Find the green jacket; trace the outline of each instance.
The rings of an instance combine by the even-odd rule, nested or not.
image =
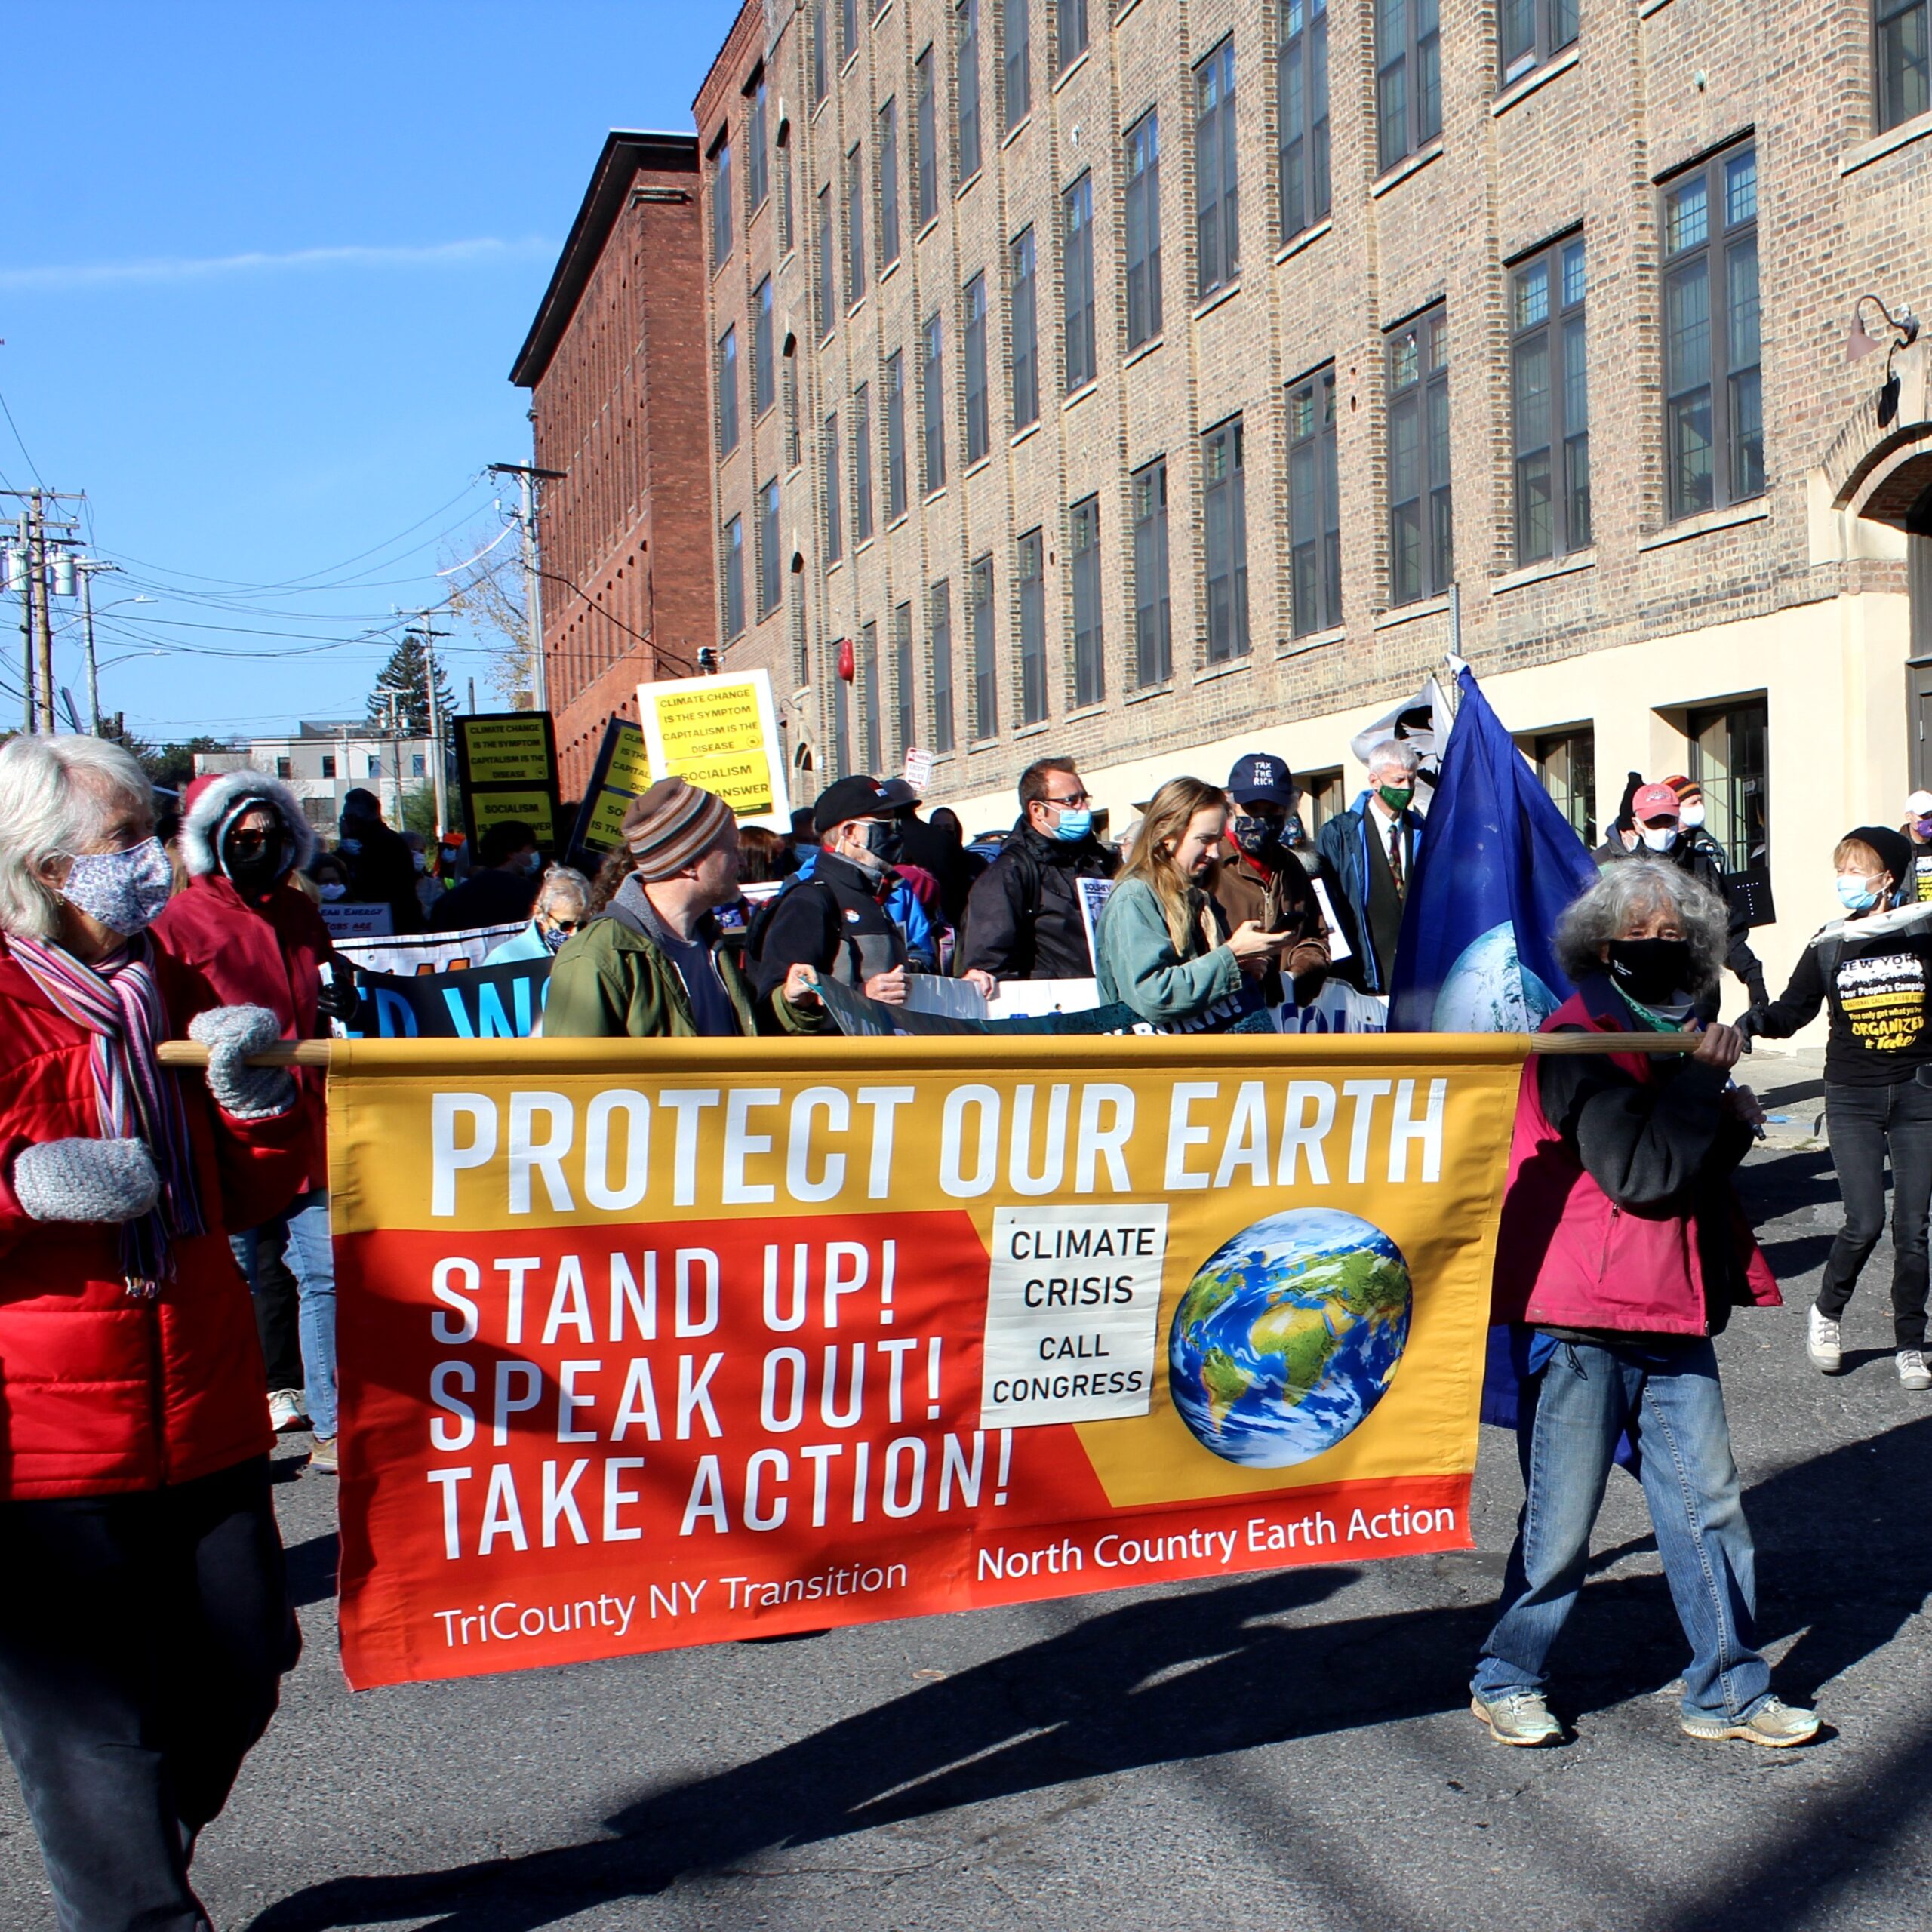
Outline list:
[[[1211,943],[1196,927],[1186,958],[1177,954],[1158,896],[1144,881],[1135,878],[1117,882],[1101,914],[1096,936],[1097,988],[1103,1003],[1124,1002],[1150,1023],[1185,1021],[1238,991],[1242,977],[1238,962],[1225,946]],[[1225,933],[1226,919],[1217,905],[1197,891],[1192,894],[1197,918],[1204,907],[1217,928]]]
[[[697,1030],[687,990],[675,966],[631,909],[617,906],[589,923],[560,949],[552,969],[543,1022],[544,1037],[695,1037]],[[699,930],[706,939],[743,1035],[780,1031],[817,1032],[826,1023],[823,1008],[801,1011],[777,997],[761,1007],[734,953],[722,945],[715,924],[708,919]],[[769,1017],[762,1027],[757,1019],[761,1010]]]

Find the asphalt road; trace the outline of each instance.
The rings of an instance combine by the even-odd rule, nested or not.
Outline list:
[[[1629,1932],[1922,1928],[1931,1923],[1932,1544],[1922,1519],[1932,1463],[1932,1400],[1899,1390],[1891,1363],[1882,1247],[1847,1318],[1851,1372],[1827,1381],[1803,1361],[1803,1313],[1837,1216],[1829,1157],[1807,1132],[1818,1106],[1815,1054],[1783,1063],[1782,1124],[1744,1171],[1747,1197],[1788,1297],[1781,1312],[1740,1315],[1721,1344],[1735,1441],[1759,1550],[1761,1619],[1783,1695],[1820,1704],[1831,1729],[1814,1747],[1781,1753],[1686,1740],[1674,1721],[1681,1647],[1635,1483],[1614,1476],[1555,1701],[1577,1734],[1564,1749],[1529,1753],[1492,1746],[1466,1709],[1468,1666],[1487,1624],[1521,1492],[1510,1439],[1484,1432],[1474,1553],[1134,1592],[441,1686],[349,1694],[334,1661],[332,1487],[285,1451],[279,1495],[308,1642],[276,1724],[202,1847],[196,1875],[222,1932],[432,1927],[460,1932],[758,1927],[887,1932],[1204,1927],[1378,1932],[1497,1927]],[[0,1932],[53,1932],[32,1836],[11,1780],[0,1779]]]

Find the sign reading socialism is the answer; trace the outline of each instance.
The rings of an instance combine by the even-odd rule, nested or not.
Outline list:
[[[1451,1036],[1263,1036],[362,1042],[339,1046],[329,1084],[343,1401],[342,1621],[345,1668],[357,1686],[473,1674],[1256,1568],[1466,1547],[1492,1250],[1523,1042]]]
[[[741,822],[789,834],[790,822],[785,758],[768,672],[759,669],[743,673],[644,683],[637,693],[650,771],[660,776],[678,775],[724,798]]]

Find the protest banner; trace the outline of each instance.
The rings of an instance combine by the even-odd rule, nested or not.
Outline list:
[[[448,1678],[1250,1570],[1465,1547],[1492,1244],[1524,1039],[1407,1037],[1045,1038],[979,1034],[968,1038],[346,1042],[331,1048],[330,1147],[340,1310],[343,1660],[355,1686]]]
[[[527,1038],[535,1032],[544,1011],[552,960],[549,957],[424,974],[390,974],[356,969],[358,1010],[343,1029],[346,1038]]]
[[[678,775],[725,798],[740,821],[789,834],[790,806],[786,788],[786,763],[768,672],[759,669],[740,674],[647,682],[638,686],[638,700],[650,771],[660,776]]]
[[[385,974],[438,974],[480,966],[490,950],[526,930],[526,921],[417,934],[337,940],[334,947],[337,957],[358,969]]]
[[[460,714],[454,720],[462,816],[473,849],[491,824],[514,818],[531,825],[545,851],[554,849],[558,833],[557,777],[552,723],[548,712],[512,712],[502,714]]]

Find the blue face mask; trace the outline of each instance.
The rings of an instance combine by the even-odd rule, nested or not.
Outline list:
[[[1854,912],[1866,911],[1878,903],[1880,894],[1865,875],[1851,873],[1838,875],[1836,884],[1840,902],[1848,910]]]
[[[1062,808],[1051,835],[1056,840],[1063,842],[1077,842],[1088,837],[1091,829],[1093,814],[1090,808],[1077,810]]]
[[[152,838],[122,851],[76,856],[60,892],[71,904],[117,934],[128,937],[146,929],[166,906],[173,892],[173,872],[167,854],[158,838]]]

